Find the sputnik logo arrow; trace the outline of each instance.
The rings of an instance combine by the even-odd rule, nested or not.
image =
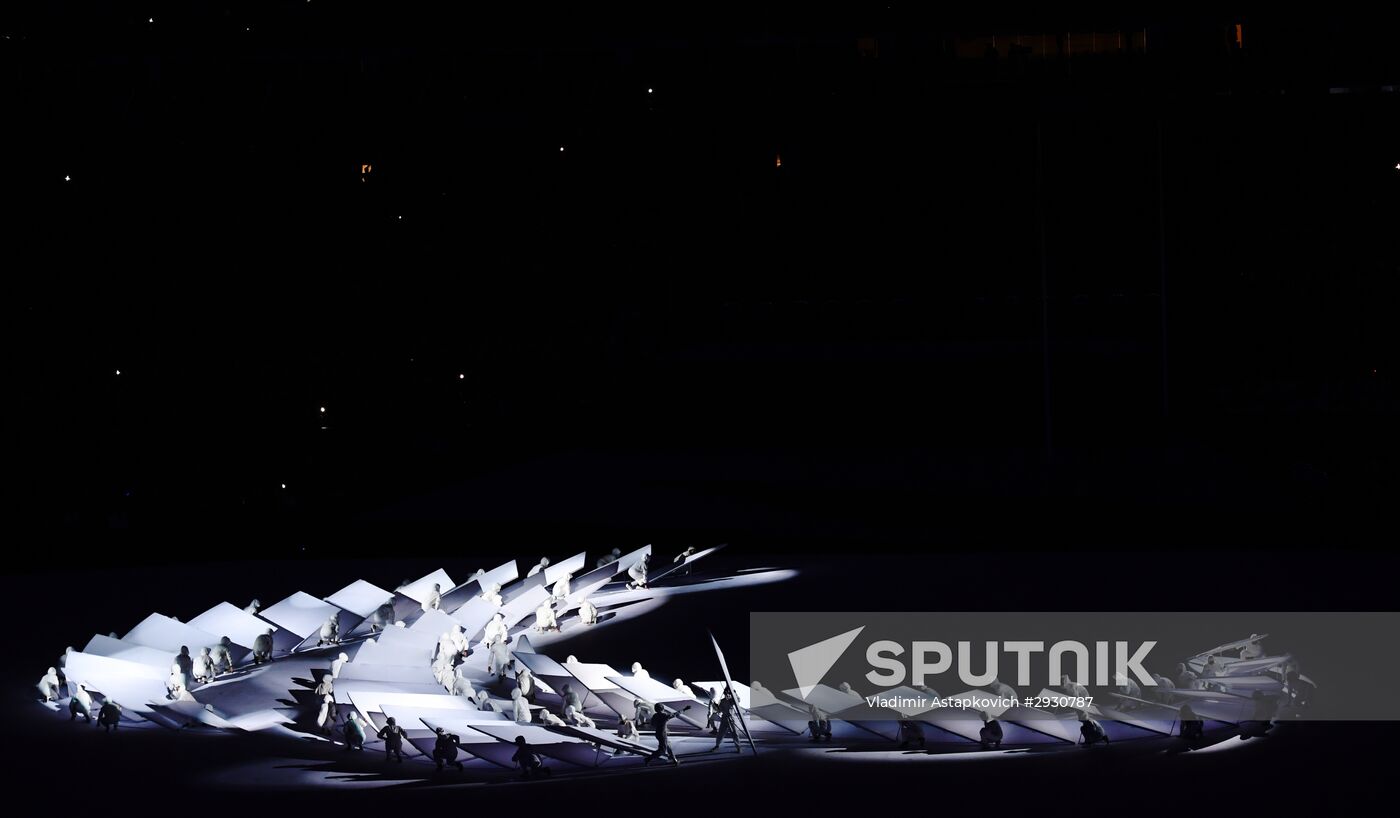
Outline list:
[[[866,626],[860,627],[787,654],[803,700],[807,697],[812,689],[821,682],[826,673],[831,669]]]

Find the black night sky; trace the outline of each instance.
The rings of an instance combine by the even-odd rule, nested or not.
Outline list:
[[[757,11],[679,6],[666,13],[445,11],[409,4],[278,1],[243,3],[42,3],[0,13],[6,199],[5,243],[13,518],[34,544],[23,559],[102,552],[128,562],[192,559],[225,541],[254,557],[434,554],[451,542],[749,542],[771,550],[1140,548],[1177,550],[1380,547],[1396,482],[1396,229],[1400,207],[1400,72],[1391,40],[1376,19],[938,12],[903,3]]]
[[[1400,487],[1400,25],[1377,13],[1247,11],[1230,2],[1210,13],[914,3],[651,3],[649,8],[341,0],[0,3],[0,117],[6,430],[6,697],[17,709],[63,646],[134,624],[153,609],[185,618],[220,600],[326,592],[362,577],[387,586],[445,565],[458,577],[498,561],[653,545],[660,555],[727,542],[722,568],[799,567],[806,581],[735,596],[690,625],[742,646],[750,610],[1302,610],[1377,610],[1393,606],[1395,494]],[[1016,788],[995,769],[929,796],[930,807],[965,799],[978,815],[1020,799],[1041,815],[1055,792],[1074,809],[1238,810],[1262,779],[1278,787],[1262,812],[1317,814],[1388,778],[1391,736],[1360,723],[1318,726],[1316,753],[1281,752],[1199,766],[1174,799],[1156,768],[1102,767],[1087,784],[1054,772]],[[6,752],[31,762],[9,795],[73,813],[73,799],[135,804],[129,779],[146,776],[171,810],[207,801],[180,777],[225,762],[148,745],[143,753],[83,752],[49,722],[18,722]],[[924,786],[898,766],[833,781],[760,767],[732,779],[736,789],[870,809],[872,791]],[[601,778],[592,804],[618,802],[622,790]],[[669,807],[715,810],[679,787]],[[661,666],[691,647],[656,643]]]

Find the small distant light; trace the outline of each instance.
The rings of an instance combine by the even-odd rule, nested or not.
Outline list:
[[[285,490],[287,487],[288,486],[284,483],[281,483],[281,488]]]
[[[648,88],[647,91],[648,94],[652,94],[653,93],[653,89],[652,88]]]
[[[64,176],[64,181],[66,182],[70,182],[71,180],[71,176],[67,175]],[[1397,165],[1397,168],[1400,168],[1400,165]]]
[[[152,17],[150,18],[148,18],[148,23],[154,23],[154,18]]]
[[[465,378],[465,377],[464,373],[459,373],[458,377],[460,381],[461,380]]]
[[[116,371],[115,369],[115,375],[119,375],[118,376],[121,374],[121,370],[117,369]]]
[[[321,413],[325,413],[326,411],[326,407],[322,406],[318,409]]]
[[[560,146],[559,149],[560,152],[564,152],[565,151],[565,147],[564,146]],[[1396,166],[1399,167],[1400,167],[1400,166]]]

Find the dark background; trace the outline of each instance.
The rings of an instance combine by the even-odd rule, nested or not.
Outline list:
[[[1322,550],[1383,548],[1396,475],[1395,331],[1400,81],[1390,20],[1342,15],[932,11],[907,4],[839,5],[823,12],[682,5],[646,13],[444,10],[317,2],[41,4],[3,12],[5,182],[13,518],[30,544],[15,559],[33,568],[62,553],[138,562],[199,560],[228,547],[264,559],[449,554],[522,546],[737,542],[768,552],[994,549]]]
[[[361,576],[384,586],[443,565],[457,577],[494,559],[655,544],[659,553],[729,541],[714,569],[790,564],[802,581],[731,596],[704,612],[668,605],[654,621],[691,630],[648,651],[660,667],[685,668],[702,623],[731,645],[746,638],[746,611],[829,606],[900,610],[1336,610],[1386,608],[1397,567],[1390,529],[1396,478],[1396,224],[1400,222],[1400,28],[1374,12],[1129,11],[936,9],[930,4],[660,4],[638,11],[284,0],[7,4],[0,11],[0,91],[8,438],[6,600],[27,618],[7,636],[16,702],[65,645],[133,625],[154,608],[186,619],[218,601],[330,592]],[[959,785],[901,766],[845,777],[757,765],[732,773],[735,792],[772,792],[776,805],[909,803],[1174,809],[1250,798],[1288,813],[1374,789],[1393,753],[1367,725],[1325,726],[1265,750],[1130,768],[1079,760],[1039,768],[1023,788],[989,764],[956,767]],[[107,797],[161,758],[162,785],[218,767],[223,750],[172,757],[159,742],[124,759],[37,721],[16,728],[32,749],[21,798]],[[681,769],[672,806],[711,811],[716,779]],[[66,757],[88,758],[80,794]]]

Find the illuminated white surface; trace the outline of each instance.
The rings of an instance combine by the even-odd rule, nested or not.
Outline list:
[[[815,705],[829,715],[836,715],[843,711],[864,705],[865,701],[862,697],[849,693],[845,693],[837,689],[824,684],[817,684],[812,687],[805,697],[797,688],[782,691],[784,695],[794,700],[793,705],[798,706],[799,701]]]
[[[219,635],[212,634],[204,630],[162,615],[153,613],[122,637],[122,641],[169,651],[172,655],[179,653],[181,647],[189,647],[192,655],[198,654],[198,647],[215,645],[219,642]]]
[[[616,690],[617,686],[608,677],[623,675],[618,671],[609,665],[601,663],[581,663],[565,663],[561,665],[579,682],[592,691]]]
[[[163,669],[150,665],[75,651],[67,655],[65,673],[71,684],[83,683],[91,693],[119,702],[124,709],[149,712],[148,701],[166,701],[166,681],[170,673],[169,664]]]
[[[270,607],[260,611],[259,617],[283,628],[291,633],[313,641],[318,635],[322,624],[334,615],[339,621],[341,634],[348,635],[359,621],[357,616],[334,605],[304,592],[299,591]]]
[[[584,569],[586,558],[586,553],[581,552],[557,563],[553,563],[544,569],[545,583],[551,586],[566,574],[576,575]]]
[[[440,585],[440,593],[455,587],[455,584],[450,577],[443,569],[439,568],[431,573],[415,581],[397,589],[398,592],[420,603],[428,599],[433,589],[434,584]]]
[[[111,658],[148,665],[161,669],[168,674],[175,655],[168,651],[134,644],[102,635],[94,635],[81,652],[86,654]],[[192,646],[192,655],[198,655],[198,649]]]
[[[256,637],[265,633],[271,625],[262,618],[246,613],[243,609],[226,602],[222,602],[191,620],[190,625],[219,637],[228,636],[232,642],[250,650]],[[219,642],[218,637],[210,646]],[[274,644],[278,641],[274,632]],[[197,652],[191,645],[192,652]],[[301,640],[297,638],[292,644]]]
[[[465,698],[446,694],[403,693],[390,691],[370,689],[362,686],[346,686],[344,694],[358,711],[367,718],[371,713],[382,712],[384,705],[395,705],[407,711],[427,710],[470,711],[474,709]]]
[[[429,635],[436,642],[443,633],[447,632],[458,624],[454,618],[440,610],[432,610],[425,613],[406,629],[410,632]]]
[[[355,656],[352,664],[420,665],[426,667],[430,665],[436,646],[438,637],[425,631],[414,632],[406,628],[391,627],[382,631],[375,641],[363,644]]]
[[[376,611],[378,607],[393,597],[393,592],[383,589],[364,580],[358,580],[326,598],[327,602],[353,613],[362,618],[367,618]]]
[[[504,587],[520,576],[516,560],[511,560],[483,573],[480,577],[466,581],[452,589],[442,592],[442,610],[453,613],[494,583],[499,583]]]
[[[616,573],[626,574],[635,563],[641,560],[642,556],[648,556],[652,554],[652,545],[648,545],[623,555],[614,563],[608,567],[616,566]]]
[[[451,615],[454,620],[463,627],[464,634],[472,641],[479,641],[485,626],[499,609],[493,602],[478,597],[474,597],[461,606]]]
[[[530,588],[505,604],[500,610],[504,615],[505,622],[508,627],[513,627],[530,616],[528,624],[533,624],[533,614],[545,600],[550,598],[549,588],[542,584]]]
[[[706,707],[694,696],[652,679],[618,675],[607,677],[608,681],[615,685],[626,698],[639,698],[655,705],[663,705],[669,709],[679,713],[679,718],[696,727],[702,727],[705,722]],[[691,707],[687,713],[683,710],[687,707]]]
[[[739,682],[727,683],[723,681],[697,681],[689,684],[693,687],[699,688],[707,692],[714,689],[717,696],[722,697],[727,684],[729,685],[739,706],[746,710],[750,708],[751,699],[749,686]]]
[[[699,550],[687,556],[679,563],[672,562],[664,565],[657,565],[654,560],[650,568],[657,569],[649,572],[648,583],[651,584],[692,565],[699,560],[722,549],[724,545]]]
[[[399,665],[351,662],[342,667],[336,683],[344,686],[345,682],[358,681],[374,681],[378,682],[429,685],[437,685],[430,667],[423,665]]]

